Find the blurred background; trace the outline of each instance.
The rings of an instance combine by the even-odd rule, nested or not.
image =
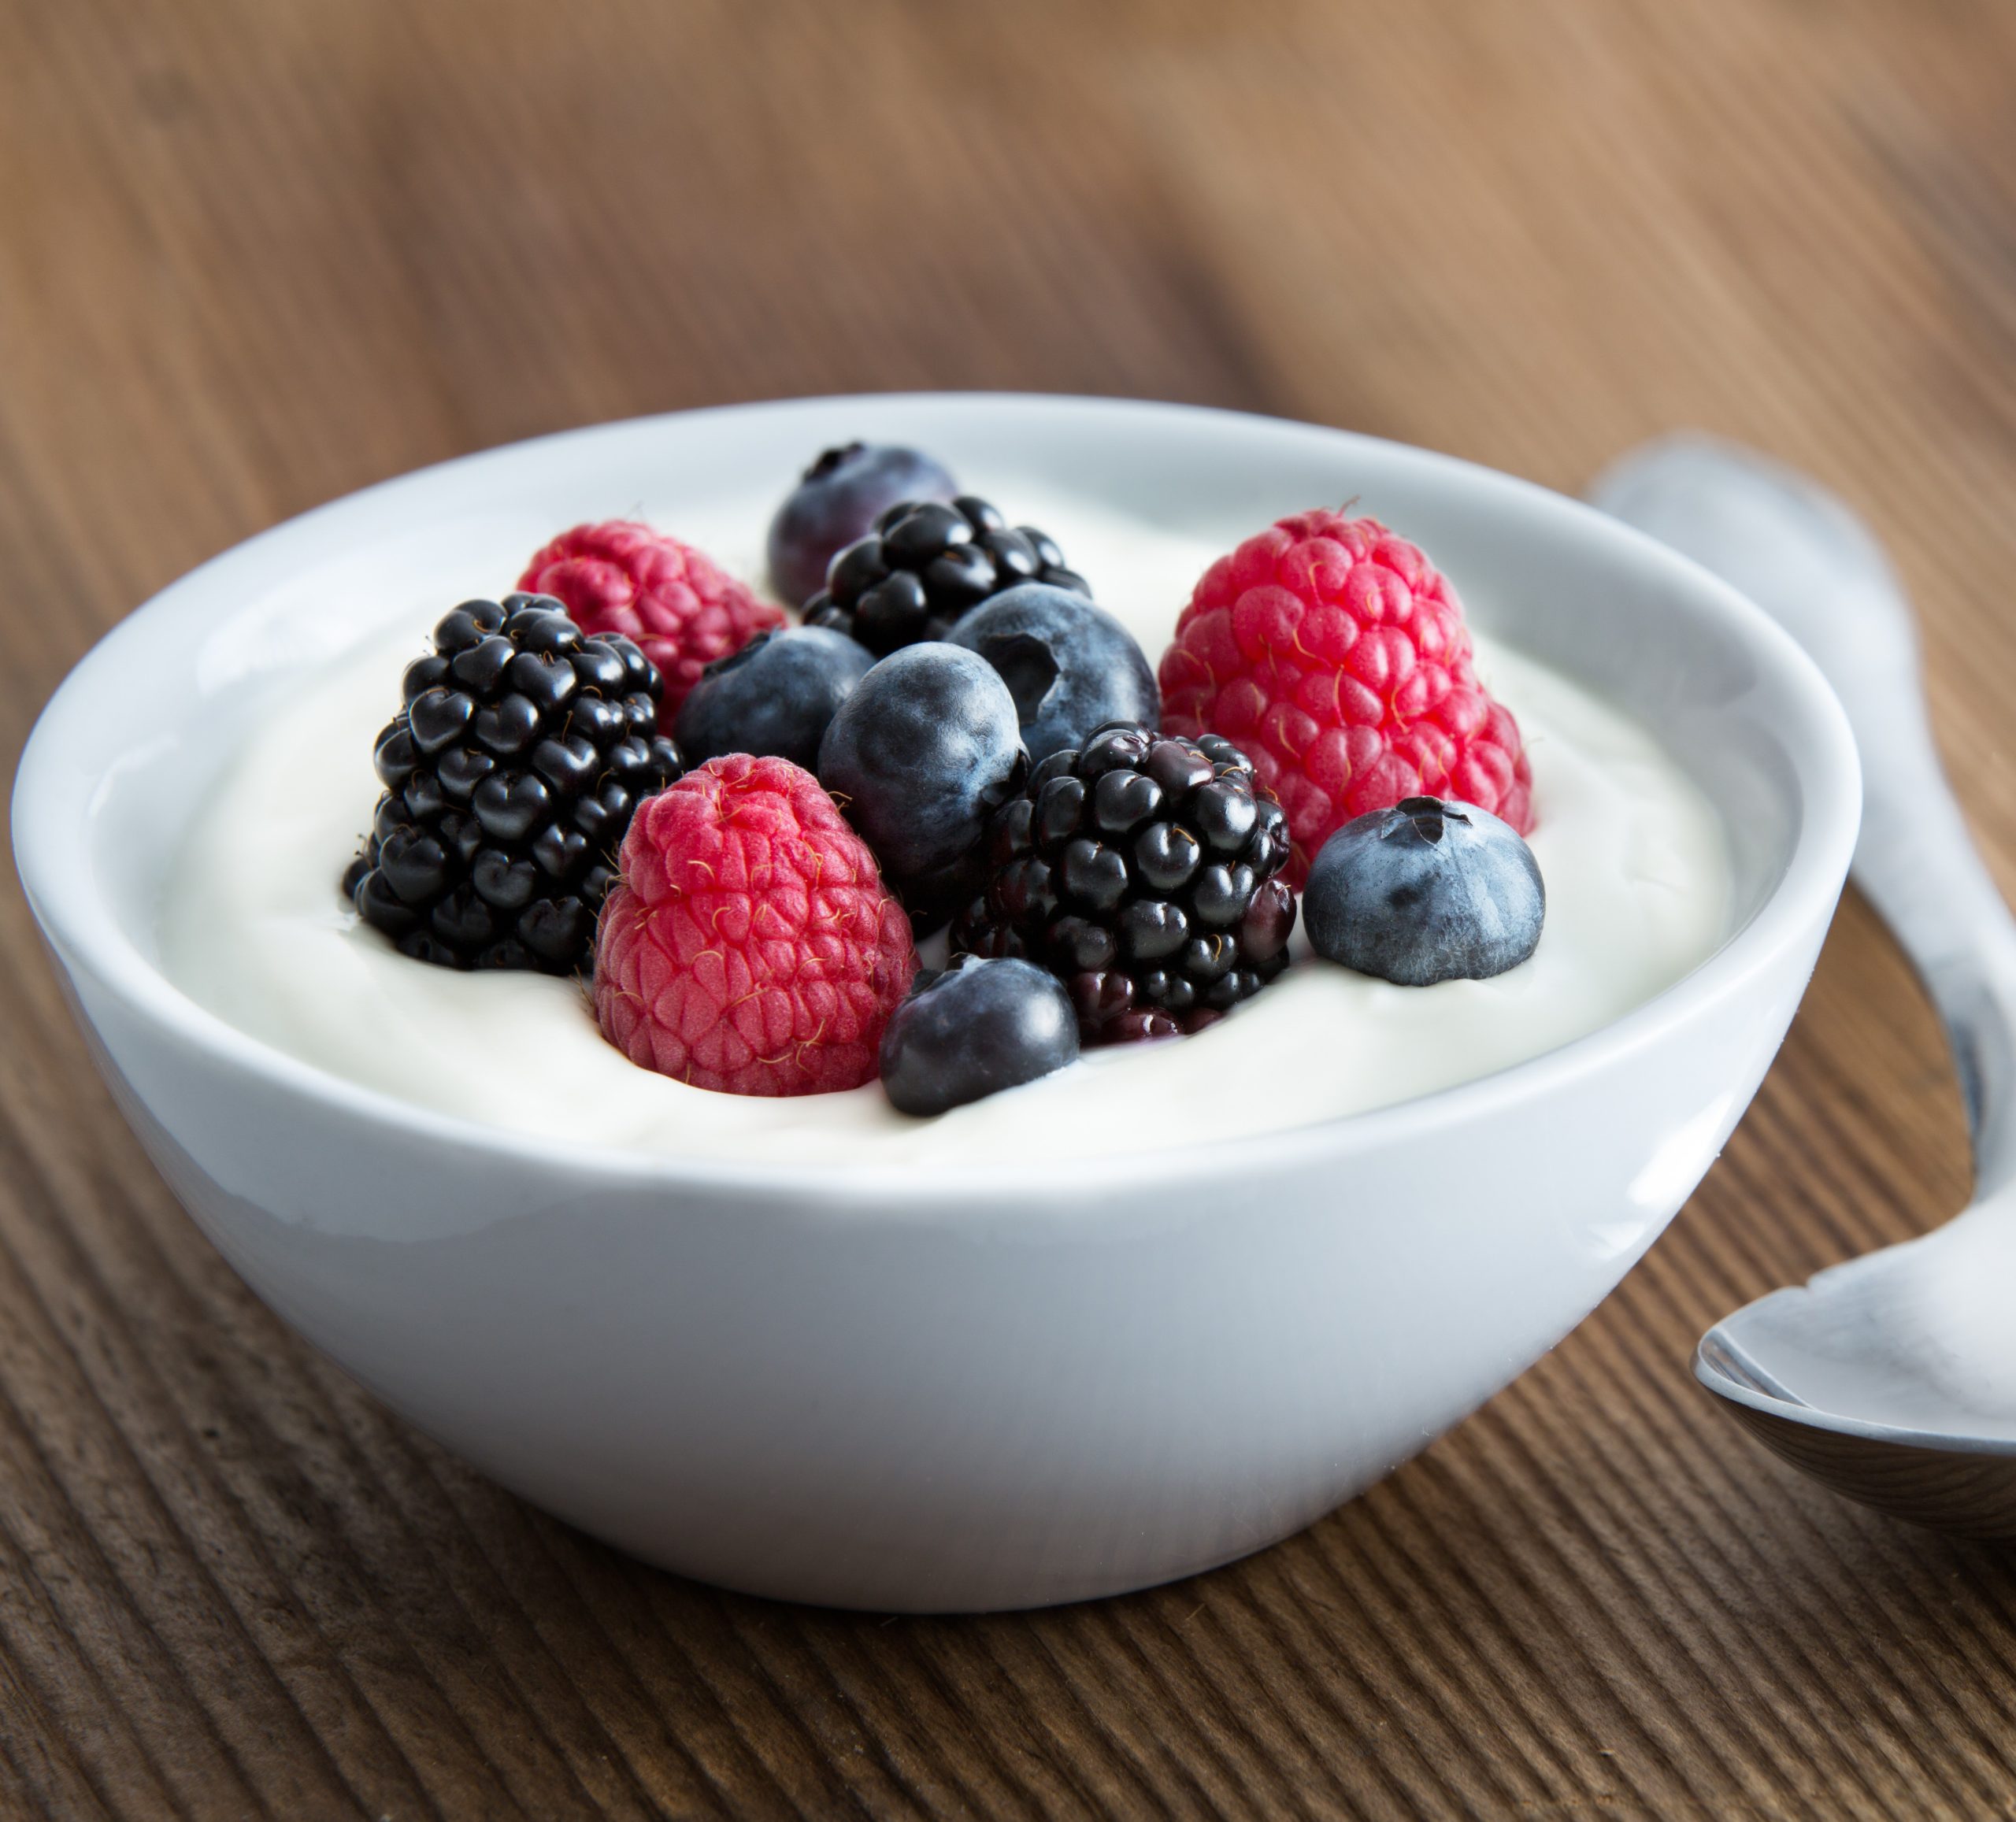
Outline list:
[[[1016,388],[1159,397],[1303,417],[1449,450],[1570,491],[1637,439],[1687,424],[1736,435],[1818,474],[1887,539],[1924,617],[1935,720],[1993,865],[2016,889],[2016,9],[2006,0],[0,0],[0,770],[61,675],[106,627],[187,568],[276,520],[358,487],[483,446],[609,417],[795,394],[920,387]],[[1851,898],[1782,1061],[1704,1191],[1621,1292],[1540,1368],[1371,1495],[1247,1565],[1099,1608],[969,1624],[792,1613],[650,1575],[523,1509],[435,1450],[281,1331],[191,1230],[111,1111],[65,1013],[10,872],[0,886],[0,1810],[327,1814],[1021,1813],[1987,1815],[2016,1787],[2016,1567],[1981,1550],[1909,1536],[1768,1465],[1687,1383],[1687,1352],[1705,1322],[1768,1287],[1940,1219],[1965,1197],[1965,1141],[1943,1045],[1888,940]]]
[[[965,387],[1141,394],[1302,417],[1453,451],[1571,491],[1633,439],[1681,424],[1726,430],[1813,468],[1875,519],[1933,602],[1936,672],[1955,663],[1952,603],[1977,602],[1965,661],[2016,676],[2016,617],[1985,611],[2011,566],[2010,516],[1989,509],[2016,477],[2016,10],[1999,0],[1529,0],[1380,4],[1100,0],[984,6],[496,0],[183,0],[174,6],[14,0],[0,22],[0,523],[15,588],[46,603],[9,646],[13,713],[32,708],[76,650],[77,615],[98,626],[191,564],[271,521],[369,481],[487,444],[612,417],[793,393]],[[1979,751],[1993,736],[1950,692],[1940,703],[1950,738]]]

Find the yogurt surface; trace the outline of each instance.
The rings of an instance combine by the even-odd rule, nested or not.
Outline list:
[[[1314,959],[1298,929],[1295,966],[1222,1022],[1186,1039],[1097,1050],[1051,1077],[923,1121],[896,1113],[876,1083],[844,1093],[766,1100],[699,1090],[636,1067],[603,1039],[578,984],[531,973],[462,974],[402,957],[341,901],[337,881],[366,832],[380,789],[370,760],[376,735],[397,709],[400,674],[454,598],[447,596],[306,680],[299,676],[232,760],[191,828],[166,887],[161,932],[161,965],[182,991],[231,1024],[305,1062],[413,1103],[480,1123],[656,1153],[811,1164],[1004,1163],[1026,1156],[1034,1133],[1052,1157],[1254,1135],[1380,1107],[1484,1076],[1587,1035],[1671,985],[1707,957],[1726,932],[1731,886],[1723,833],[1707,801],[1645,730],[1577,686],[1500,644],[1477,640],[1480,676],[1518,720],[1534,772],[1536,828],[1529,840],[1547,888],[1545,931],[1531,960],[1497,979],[1404,989]],[[1225,549],[1086,503],[1006,483],[987,491],[1015,520],[1042,524],[1156,661],[1198,576]],[[747,578],[758,577],[769,504],[654,519]],[[502,549],[461,593],[503,593],[532,547]]]

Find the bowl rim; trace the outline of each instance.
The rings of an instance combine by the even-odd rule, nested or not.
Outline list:
[[[1656,1043],[1774,970],[1829,914],[1845,877],[1860,822],[1861,773],[1847,717],[1815,664],[1762,609],[1692,560],[1580,501],[1479,464],[1385,439],[1273,416],[1156,401],[1015,392],[959,391],[836,394],[717,406],[582,426],[456,457],[370,485],[286,520],[224,550],[161,589],[109,629],[65,676],[32,727],[17,769],[10,811],[14,857],[32,911],[63,965],[83,970],[132,1016],[229,1069],[244,1072],[343,1117],[388,1128],[432,1146],[498,1154],[573,1175],[773,1198],[795,1192],[901,1206],[943,1206],[948,1190],[1020,1194],[1049,1187],[1091,1193],[1174,1172],[1191,1185],[1250,1169],[1256,1142],[1282,1168],[1403,1142],[1545,1096]],[[285,558],[295,545],[313,549],[353,520],[373,517],[390,497],[439,487],[486,466],[539,463],[581,443],[729,416],[828,413],[847,407],[866,412],[971,412],[1202,420],[1228,434],[1261,434],[1481,483],[1684,586],[1777,681],[1798,706],[1778,731],[1796,757],[1803,809],[1783,875],[1747,920],[1690,973],[1615,1020],[1523,1062],[1389,1105],[1256,1135],[1015,1165],[934,1161],[812,1162],[705,1158],[514,1131],[418,1105],[303,1061],[235,1027],[185,994],[132,942],[97,889],[83,819],[57,813],[59,788],[87,772],[99,790],[113,768],[79,766],[73,752],[90,724],[80,707],[145,621],[214,600],[239,605],[287,572]]]

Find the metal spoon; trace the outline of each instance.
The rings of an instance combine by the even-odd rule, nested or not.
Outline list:
[[[1685,435],[1645,446],[1610,468],[1590,490],[1593,504],[1662,540],[1732,583],[1777,619],[1812,655],[1845,705],[1863,761],[1866,809],[1851,876],[1890,927],[1921,976],[1947,1028],[1967,1109],[1976,1174],[1975,1201],[1936,1233],[1824,1270],[1804,1287],[1776,1291],[1717,1323],[1699,1342],[1695,1372],[1762,1442],[1789,1461],[1850,1497],[1916,1522],[1976,1536],[2016,1541],[2016,924],[1979,856],[1942,772],[1925,716],[1910,609],[1881,547],[1846,506],[1807,478],[1734,445]]]

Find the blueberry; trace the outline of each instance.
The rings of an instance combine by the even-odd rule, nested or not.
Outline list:
[[[1013,698],[999,675],[978,655],[944,643],[925,642],[901,649],[874,665],[836,712],[821,743],[817,771],[898,888],[956,866],[976,847],[990,813],[1019,788],[1028,772]]]
[[[824,451],[777,511],[769,534],[768,558],[771,583],[780,596],[794,606],[801,605],[822,587],[832,557],[868,533],[879,515],[896,502],[914,500],[951,500],[959,491],[952,476],[936,460],[910,448],[854,443]]]
[[[1159,698],[1154,672],[1137,643],[1116,618],[1079,594],[1039,582],[1007,589],[965,616],[949,635],[951,642],[980,654],[1002,675],[1015,700],[1025,743],[1034,762],[1065,747],[1077,748],[1095,730],[1111,721],[1132,721],[1153,727],[1159,720]]]
[[[889,1099],[900,1112],[923,1116],[936,1114],[1040,1077],[1077,1060],[1080,1050],[1077,1013],[1069,994],[1055,976],[1027,961],[969,957],[948,971],[925,978],[891,1017],[880,1046],[880,1075]]]
[[[675,732],[680,751],[690,765],[730,752],[781,757],[810,771],[816,766],[820,740],[837,709],[875,661],[856,641],[832,631],[809,627],[762,632],[738,651],[707,666],[680,707]]]
[[[1491,978],[1527,960],[1540,940],[1545,909],[1544,883],[1532,851],[1514,829],[1495,816],[1469,803],[1422,796],[1355,818],[1329,838],[1313,864],[1304,891],[1303,915],[1316,953],[1360,972],[1404,985],[1424,986],[1452,978]]]

